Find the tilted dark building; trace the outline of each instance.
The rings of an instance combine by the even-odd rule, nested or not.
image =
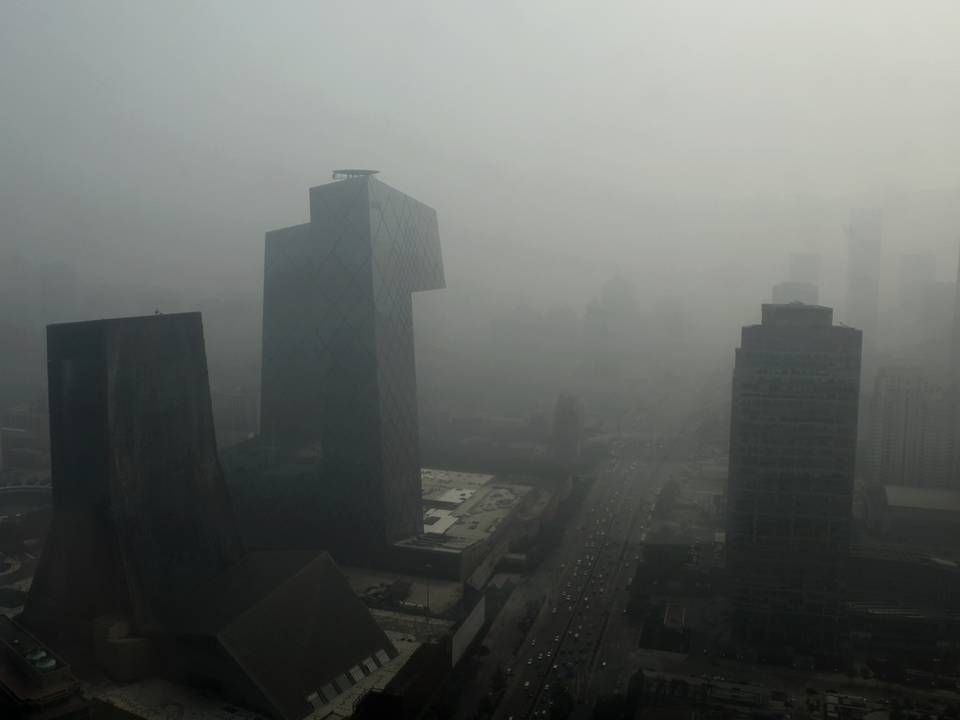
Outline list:
[[[733,585],[737,629],[744,640],[832,649],[840,631],[840,596],[843,567],[850,543],[852,500],[857,431],[861,346],[861,331],[832,325],[831,308],[793,304],[763,306],[763,324],[743,327],[741,345],[736,354],[732,400],[727,525],[727,562]]]
[[[411,293],[445,286],[436,211],[366,174],[310,189],[310,223],[269,232],[266,237],[264,282],[261,440],[272,456],[315,460],[320,472],[313,500],[324,511],[311,526],[316,545],[338,550],[346,544],[371,550],[422,531],[418,421]]]
[[[36,623],[62,622],[71,628],[90,623],[99,614],[118,613],[131,618],[138,627],[148,631],[162,625],[164,599],[169,593],[221,572],[240,559],[243,550],[220,468],[212,418],[201,318],[198,312],[53,325],[48,327],[48,364],[52,470],[53,518],[42,559],[34,580],[25,616]]]
[[[397,653],[326,553],[248,553],[243,549],[218,459],[200,314],[190,313],[56,325],[48,327],[53,500],[52,525],[23,615],[24,622],[52,644],[87,645],[105,673],[124,682],[160,672],[207,688],[284,720],[297,720],[328,703]]]

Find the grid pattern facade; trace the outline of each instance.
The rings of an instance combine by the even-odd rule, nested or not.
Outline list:
[[[733,386],[728,499],[727,558],[734,589],[735,621],[740,636],[754,642],[830,648],[836,643],[840,628],[839,604],[844,560],[850,545],[852,497],[856,448],[861,348],[861,333],[856,329],[832,326],[832,310],[790,305],[765,307],[764,324],[743,328],[741,347],[737,350]]]
[[[436,211],[371,177],[358,177],[310,189],[310,223],[267,233],[265,256],[261,433],[268,446],[280,452],[316,458],[321,471],[316,490],[326,512],[318,521],[326,537],[335,541],[349,538],[375,547],[422,531],[417,402],[411,293],[443,287],[444,279]]]
[[[871,479],[882,485],[899,485],[923,487],[956,487],[954,473],[956,392],[948,386],[930,379],[917,369],[887,369],[881,371],[876,380],[872,406],[872,420],[869,462]]]

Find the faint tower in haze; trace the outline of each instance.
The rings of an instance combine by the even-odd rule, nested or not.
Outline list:
[[[958,259],[958,266],[954,302],[951,352],[950,361],[950,365],[953,384],[960,388],[960,259]]]
[[[872,378],[879,321],[879,282],[882,253],[882,216],[879,210],[869,209],[855,211],[848,226],[847,300],[843,318],[844,324],[859,328],[863,333],[863,377],[868,383]]]
[[[579,459],[581,447],[584,423],[582,406],[576,397],[569,395],[561,395],[557,400],[554,411],[551,438],[551,444],[554,457],[567,469],[571,469]]]
[[[818,288],[815,284],[807,282],[791,281],[779,283],[773,287],[772,298],[774,304],[778,304],[801,303],[809,305],[817,305],[819,302],[819,295]]]
[[[813,253],[792,253],[789,259],[788,268],[788,280],[794,282],[809,283],[818,286],[821,284],[821,258],[819,254]]]
[[[773,286],[772,298],[773,304],[785,304],[793,302],[798,302],[811,305],[818,305],[820,300],[821,262],[820,255],[813,253],[794,253],[789,256],[787,271],[787,279]]]
[[[945,385],[918,368],[883,368],[878,372],[871,404],[872,424],[867,468],[871,480],[879,484],[943,488],[955,486],[953,471],[955,397],[949,385]]]

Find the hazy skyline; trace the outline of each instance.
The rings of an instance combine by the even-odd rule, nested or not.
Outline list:
[[[0,27],[2,243],[78,262],[81,273],[215,295],[227,288],[259,288],[264,231],[306,217],[306,188],[327,181],[334,167],[377,167],[386,181],[438,208],[452,293],[496,296],[503,302],[582,304],[615,271],[636,279],[644,302],[670,293],[698,301],[719,289],[731,293],[733,305],[759,303],[792,249],[814,249],[839,262],[844,256],[843,226],[851,206],[876,205],[886,210],[888,257],[913,249],[940,252],[940,279],[951,279],[956,255],[960,100],[950,80],[960,61],[960,7],[951,2],[807,2],[610,2],[594,5],[542,0],[523,3],[288,3],[279,10],[234,3],[4,2]],[[826,268],[824,302],[842,305],[842,268]]]

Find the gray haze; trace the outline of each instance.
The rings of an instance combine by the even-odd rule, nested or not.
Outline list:
[[[61,263],[76,270],[80,299],[50,303],[37,322],[153,310],[205,309],[214,379],[233,373],[239,383],[256,376],[264,231],[306,220],[308,186],[326,182],[333,167],[377,167],[385,181],[439,209],[449,289],[417,298],[418,328],[424,363],[446,353],[460,362],[485,352],[501,360],[513,352],[491,328],[502,318],[553,318],[555,327],[578,328],[585,308],[618,272],[634,283],[639,306],[649,313],[681,312],[691,342],[716,350],[704,365],[727,364],[740,324],[754,320],[793,251],[824,254],[823,302],[844,311],[845,227],[852,207],[877,207],[884,214],[884,303],[893,302],[898,255],[907,251],[936,253],[938,280],[953,280],[957,261],[960,149],[960,8],[955,1],[752,1],[460,2],[145,3],[0,0],[0,248],[20,263]],[[14,304],[34,295],[5,292],[6,319],[33,312]],[[24,277],[9,261],[0,274],[9,289]]]

